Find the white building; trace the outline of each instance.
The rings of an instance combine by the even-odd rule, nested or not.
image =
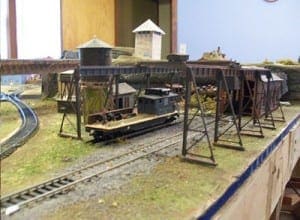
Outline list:
[[[133,33],[135,33],[135,53],[134,51],[135,56],[152,59],[155,60],[160,60],[161,58],[161,47],[162,37],[165,33],[165,32],[149,19],[146,21],[135,29],[134,28]]]

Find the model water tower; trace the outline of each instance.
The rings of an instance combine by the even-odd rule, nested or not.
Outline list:
[[[135,53],[134,51],[135,56],[152,59],[155,60],[160,60],[161,58],[161,51],[162,37],[165,33],[164,31],[149,19],[146,21],[135,29],[134,28],[133,33],[135,33]]]
[[[79,50],[80,60],[80,65],[87,66],[88,66],[111,65],[112,59],[112,46],[101,40],[95,37],[93,39],[79,46],[78,45]]]

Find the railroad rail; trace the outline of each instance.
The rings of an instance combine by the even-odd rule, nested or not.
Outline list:
[[[20,127],[14,134],[1,144],[0,155],[1,160],[8,156],[12,153],[28,139],[37,130],[39,122],[37,116],[33,110],[16,96],[14,95],[6,95],[6,100],[10,102],[17,107],[21,117],[22,123]]]
[[[67,193],[77,184],[86,182],[94,178],[98,178],[111,171],[134,162],[147,156],[171,147],[178,144],[182,141],[182,131],[180,131],[171,136],[160,139],[148,145],[148,144],[139,145],[139,148],[123,153],[113,157],[90,164],[82,168],[67,173],[36,185],[14,193],[1,197],[1,214],[5,213],[8,215],[13,213],[33,202],[37,202],[61,194]],[[197,135],[190,135],[188,139],[192,139]],[[212,125],[214,121],[212,120],[207,123]]]
[[[13,207],[17,207],[20,208],[32,202],[41,200],[66,192],[75,185],[89,180],[93,178],[102,176],[104,174],[138,160],[152,154],[177,144],[181,141],[181,137],[182,131],[172,136],[172,138],[178,138],[170,142],[170,137],[163,140],[159,140],[154,143],[141,148],[130,151],[108,159],[91,164],[85,167],[44,182],[40,184],[33,186],[21,191],[5,196],[1,198],[1,213],[5,209],[7,214],[12,209],[17,209]],[[165,144],[162,146],[160,145]]]
[[[183,122],[183,120],[176,119],[178,120],[176,121],[171,123],[159,125],[150,127],[150,128],[143,129],[139,131],[137,131],[115,138],[109,140],[101,141],[101,143],[105,145],[116,142],[121,139],[125,139],[134,137],[140,135],[163,128],[171,126],[176,126],[174,125],[182,124]],[[96,140],[95,140],[90,141],[94,143],[99,142]]]
[[[81,65],[76,73],[75,71],[74,76],[81,79],[75,87],[97,81],[102,82],[102,86],[109,88],[105,100],[109,98],[113,87],[112,84],[115,83],[116,91],[118,91],[118,82],[121,75],[139,74],[144,75],[145,83],[145,87],[150,87],[150,82],[151,74],[169,74],[172,83],[172,77],[176,74],[184,78],[185,83],[184,88],[185,90],[184,127],[182,155],[190,159],[201,162],[203,155],[190,155],[191,148],[187,140],[188,133],[194,129],[190,128],[191,121],[197,118],[203,118],[203,104],[200,99],[200,95],[197,89],[194,92],[196,93],[197,111],[192,119],[188,119],[189,114],[192,89],[197,87],[197,79],[200,78],[215,80],[217,89],[216,100],[215,129],[213,143],[209,140],[207,132],[203,133],[199,132],[199,140],[206,136],[207,142],[207,146],[213,158],[212,144],[216,146],[237,150],[244,150],[240,131],[243,129],[244,131],[249,130],[248,135],[257,135],[258,132],[254,129],[248,129],[241,123],[242,117],[246,115],[249,104],[254,106],[251,111],[251,118],[248,122],[258,122],[259,132],[260,136],[263,136],[262,125],[259,120],[263,117],[268,118],[270,115],[272,127],[275,128],[274,119],[272,116],[272,99],[271,85],[273,81],[271,70],[259,67],[245,67],[234,61],[188,61],[188,56],[184,55],[168,55],[168,61],[154,61],[140,62],[133,66],[87,66]],[[229,138],[227,137],[229,129],[221,131],[220,125],[227,107],[227,114],[232,116],[232,127],[236,132],[235,137]],[[256,92],[252,93],[252,87],[244,88],[244,81],[250,81]],[[77,136],[80,137],[80,128],[78,125],[77,130]],[[259,116],[257,113],[259,108],[264,109]],[[263,83],[266,83],[265,89],[261,89]],[[244,99],[249,99],[246,107]],[[76,110],[78,117],[80,106]],[[198,122],[204,125],[205,130],[204,120]],[[274,101],[279,105],[279,100]],[[211,164],[215,163],[212,159]],[[72,95],[72,92],[67,93]]]
[[[212,145],[237,150],[245,150],[243,146],[241,135],[247,135],[264,137],[262,129],[263,125],[259,120],[270,121],[270,128],[275,129],[275,120],[272,114],[280,106],[279,99],[280,97],[276,95],[279,90],[275,91],[274,81],[270,70],[265,68],[257,67],[253,66],[249,67],[245,67],[234,61],[188,61],[188,55],[178,55],[172,54],[167,57],[169,61],[150,61],[140,62],[135,65],[127,66],[123,65],[107,66],[91,66],[79,65],[79,60],[5,60],[0,62],[0,74],[35,73],[57,72],[70,69],[75,69],[72,79],[68,84],[69,88],[67,100],[73,108],[76,115],[76,135],[72,134],[65,134],[63,130],[65,119],[67,116],[68,112],[64,112],[59,133],[62,136],[66,136],[74,138],[81,139],[81,112],[80,85],[86,83],[97,81],[108,88],[105,100],[109,99],[112,93],[113,83],[115,83],[116,90],[119,91],[118,84],[121,74],[140,74],[145,76],[145,86],[149,88],[151,74],[170,74],[172,78],[175,73],[185,78],[185,101],[184,130],[182,150],[182,155],[186,156],[189,152],[190,147],[187,141],[187,137],[190,130],[190,122],[198,116],[195,115],[190,121],[188,118],[192,87],[197,89],[197,78],[206,78],[214,80],[217,86],[215,124],[215,129],[213,143],[210,142],[207,134],[205,134],[208,147],[213,158]],[[233,119],[232,127],[235,128],[237,140],[233,141],[225,137],[227,130],[220,132],[220,123],[223,116],[225,107],[228,109],[226,113],[231,115]],[[259,127],[258,131],[254,129],[250,129],[241,124],[242,117],[248,114],[252,116],[249,122],[252,122]],[[197,114],[203,112],[203,104],[196,89],[196,94],[198,106]],[[72,95],[75,94],[76,102],[72,102]],[[283,111],[280,121],[284,121]],[[200,131],[199,139],[203,138]],[[199,117],[204,118],[201,113]],[[116,92],[116,97],[118,97],[118,92]],[[246,104],[244,100],[248,100]],[[247,110],[252,110],[248,113]]]

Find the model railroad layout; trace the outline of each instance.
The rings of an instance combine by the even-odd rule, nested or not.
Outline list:
[[[200,118],[199,123],[204,126],[204,131],[198,130],[199,140],[206,139],[208,147],[211,153],[211,158],[214,158],[212,148],[212,144],[222,147],[238,150],[245,150],[242,141],[242,135],[248,135],[258,137],[264,137],[262,128],[267,128],[276,129],[275,121],[278,120],[284,121],[283,111],[277,118],[273,115],[277,108],[281,110],[280,101],[282,90],[283,80],[272,73],[269,69],[252,66],[248,67],[232,61],[187,61],[188,56],[174,55],[168,55],[168,61],[157,61],[141,62],[134,66],[117,66],[89,65],[82,62],[80,67],[74,74],[74,78],[80,78],[80,81],[67,82],[73,84],[75,88],[94,86],[101,88],[107,88],[105,100],[108,100],[110,95],[115,92],[116,100],[118,97],[118,86],[121,74],[127,76],[140,74],[144,75],[145,83],[145,90],[150,89],[151,79],[151,75],[156,75],[171,74],[181,77],[183,86],[184,108],[183,148],[182,152],[183,156],[189,160],[195,160],[215,165],[215,161],[204,160],[201,155],[196,155],[192,152],[193,148],[186,140],[189,132],[193,132],[196,130],[190,128],[191,122],[197,118]],[[117,136],[121,133],[125,133],[127,129],[135,129],[130,123],[126,127],[126,123],[118,128],[117,124],[131,120],[122,118],[122,114],[127,114],[132,115],[132,109],[116,109],[109,113],[103,112],[95,113],[88,115],[88,121],[86,125],[86,130],[90,132],[96,138],[107,138]],[[201,99],[201,91],[197,89],[200,85],[198,81],[202,79],[213,81],[216,89],[214,98],[215,102],[215,121],[213,137],[210,137],[205,129],[206,125],[204,118],[205,108]],[[233,122],[229,128],[221,132],[220,125],[224,116],[231,117]],[[151,123],[139,124],[139,118],[136,117],[136,127],[151,126]],[[195,102],[191,109],[191,98],[193,94]],[[66,93],[66,95],[74,94],[74,90]],[[113,119],[111,123],[105,121],[108,118]],[[226,137],[229,133],[233,133],[231,138]],[[77,128],[77,137],[81,136],[78,132],[80,128]],[[187,117],[190,114],[194,114],[192,118]],[[111,90],[115,84],[115,91]],[[79,109],[76,110],[78,117]],[[169,84],[172,85],[172,78]],[[118,123],[114,122],[119,119]]]
[[[66,106],[72,106],[73,111],[76,115],[76,135],[65,135],[63,129],[66,117],[70,113],[67,108],[63,115],[59,135],[64,136],[69,136],[81,139],[81,122],[82,112],[81,108],[82,100],[79,90],[89,85],[96,85],[106,91],[104,98],[105,102],[103,109],[94,109],[93,114],[88,115],[90,121],[86,124],[86,128],[96,139],[109,138],[126,132],[126,126],[108,128],[108,125],[113,124],[117,121],[121,123],[127,120],[135,120],[134,126],[129,125],[129,130],[149,127],[158,123],[168,122],[176,117],[171,111],[167,113],[172,115],[162,116],[162,122],[156,112],[151,121],[139,124],[139,117],[131,118],[135,113],[132,109],[122,110],[115,106],[111,108],[106,106],[113,93],[117,104],[120,97],[118,85],[121,75],[144,75],[146,89],[150,88],[151,75],[156,74],[162,75],[166,74],[181,76],[184,94],[184,118],[182,155],[190,159],[192,148],[187,141],[188,133],[192,131],[189,126],[194,119],[204,117],[203,103],[200,99],[199,91],[195,88],[199,87],[198,79],[208,79],[213,82],[217,90],[215,98],[216,103],[214,133],[212,138],[214,145],[239,150],[244,150],[241,135],[249,135],[263,138],[263,127],[275,129],[275,120],[284,120],[283,111],[278,119],[272,115],[277,109],[281,110],[280,99],[282,92],[282,79],[274,75],[269,69],[252,66],[248,67],[243,66],[236,62],[227,60],[213,61],[206,60],[188,61],[188,55],[178,55],[172,54],[168,56],[168,61],[141,61],[134,65],[128,66],[124,65],[114,66],[109,62],[109,57],[92,54],[90,55],[83,53],[88,57],[80,57],[80,66],[78,61],[37,61],[33,62],[25,61],[13,61],[3,62],[1,73],[6,74],[27,73],[30,67],[30,73],[45,73],[46,68],[64,70],[72,66],[75,70],[71,77],[63,80],[65,90],[64,101]],[[232,117],[232,126],[221,133],[220,124],[224,115]],[[201,119],[205,131],[198,131],[199,139],[206,138],[209,149],[212,155],[212,144],[205,129],[205,120]],[[192,92],[196,95],[196,111],[190,109]],[[234,138],[225,137],[231,131],[235,131]],[[194,117],[188,118],[190,111],[194,111]],[[244,117],[249,119],[246,123],[242,123]],[[113,122],[104,120],[111,117]],[[89,51],[90,47],[80,49]],[[103,52],[100,44],[99,53]],[[172,85],[172,76],[169,84]],[[112,90],[114,84],[116,90]],[[106,109],[110,110],[103,113]]]
[[[72,106],[77,118],[77,137],[81,139],[81,99],[80,92],[81,86],[96,82],[107,90],[105,102],[111,98],[113,84],[115,84],[115,96],[118,101],[118,86],[120,74],[142,74],[146,76],[147,85],[145,89],[145,94],[139,95],[137,109],[131,108],[125,108],[89,114],[85,128],[95,139],[106,140],[150,128],[172,123],[178,116],[175,103],[176,95],[170,89],[160,88],[150,88],[150,82],[151,74],[167,74],[172,73],[180,75],[184,80],[184,112],[183,131],[149,146],[138,148],[124,154],[95,163],[84,168],[61,176],[13,194],[1,197],[1,209],[8,214],[31,202],[40,200],[64,193],[72,186],[100,176],[110,171],[124,166],[154,153],[178,144],[182,142],[182,157],[187,160],[213,165],[217,165],[212,149],[212,143],[216,146],[239,150],[245,150],[242,141],[241,135],[248,135],[258,137],[264,137],[262,127],[276,129],[275,120],[284,121],[283,111],[277,119],[273,113],[281,108],[279,100],[282,94],[282,79],[278,78],[268,69],[256,67],[244,67],[233,61],[219,62],[189,62],[187,56],[170,55],[168,61],[148,62],[142,62],[132,66],[104,66],[100,64],[86,65],[83,61],[71,77],[64,82],[69,89],[66,93],[66,106]],[[213,80],[217,89],[215,98],[216,108],[213,122],[208,122],[205,117],[204,107],[197,89],[197,81],[200,77]],[[209,155],[204,155],[196,149],[205,139]],[[70,112],[64,111],[60,133],[64,137],[63,128],[65,119]],[[194,93],[197,104],[191,109],[191,97]],[[106,168],[106,163],[110,163],[110,168]]]
[[[76,135],[65,134],[63,130],[66,117],[70,112],[68,108],[64,111],[59,134],[63,136],[75,137],[81,140],[81,120],[82,112],[81,108],[82,100],[79,90],[90,85],[97,85],[107,92],[103,98],[105,102],[103,109],[87,116],[86,130],[97,139],[106,139],[121,135],[125,135],[136,130],[140,131],[158,124],[166,124],[175,119],[177,114],[171,104],[167,104],[169,109],[173,108],[164,113],[154,112],[154,108],[160,104],[152,104],[151,119],[142,118],[135,112],[133,107],[121,109],[116,106],[107,108],[106,104],[111,100],[113,92],[117,103],[119,100],[119,86],[120,75],[144,75],[146,89],[150,89],[151,74],[164,74],[179,75],[182,79],[184,103],[184,123],[183,148],[182,153],[187,159],[191,159],[191,148],[186,140],[189,129],[190,122],[198,117],[203,118],[204,111],[203,104],[200,99],[197,80],[206,79],[213,81],[216,89],[215,131],[213,137],[213,145],[239,150],[244,150],[241,135],[249,135],[263,138],[263,127],[275,129],[275,119],[272,113],[281,108],[279,100],[282,94],[282,79],[276,76],[268,69],[257,67],[245,67],[236,62],[230,61],[188,61],[188,55],[168,55],[168,61],[157,61],[141,62],[132,66],[105,66],[102,59],[95,57],[80,60],[80,66],[78,62],[63,61],[57,61],[57,68],[65,68],[70,64],[77,67],[71,77],[67,78],[62,77],[63,87],[65,91],[63,103],[66,107],[71,106],[76,116]],[[28,65],[22,61],[19,66],[14,62],[3,63],[1,73],[21,72],[28,71]],[[231,115],[233,123],[231,127],[221,133],[219,127],[224,115]],[[190,105],[192,92],[196,95],[196,110],[192,119],[188,119],[191,110]],[[212,145],[206,131],[199,131],[199,139],[206,138],[209,149],[212,155]],[[46,72],[44,67],[49,66],[48,62],[38,62],[36,72]],[[231,129],[236,132],[234,142],[232,138],[223,138]],[[142,111],[149,109],[136,106],[144,116],[149,113]],[[242,124],[243,116],[250,117],[249,121]],[[153,96],[139,106],[145,106],[147,101],[154,102]],[[90,59],[94,59],[95,63],[84,63]],[[52,62],[50,67],[56,69],[56,64]],[[278,120],[284,120],[283,111]],[[36,71],[33,64],[31,73]],[[251,128],[253,123],[258,129]],[[201,123],[206,127],[204,119]],[[115,91],[111,90],[115,84]],[[161,101],[166,98],[160,97]]]
[[[106,173],[127,165],[153,154],[180,144],[182,137],[182,132],[178,132],[170,136],[158,140],[150,144],[145,144],[134,147],[134,150],[129,151],[107,159],[98,161],[76,170],[48,180],[41,183],[17,192],[7,195],[1,196],[1,214],[5,213],[8,215],[13,213],[33,202],[37,202],[57,196],[69,192],[77,184],[84,183],[94,178],[99,178]],[[208,123],[210,125],[209,129],[213,129],[213,120],[209,118]],[[195,137],[195,135],[191,134],[188,139],[192,141]],[[196,129],[198,125],[194,125]]]
[[[19,129],[11,136],[1,144],[0,158],[2,159],[8,156],[12,153],[20,146],[25,143],[28,138],[32,135],[34,134],[38,127],[38,120],[37,116],[33,110],[27,105],[23,102],[15,95],[5,95],[5,100],[9,101],[10,102],[17,107],[18,110],[22,121],[22,123]]]

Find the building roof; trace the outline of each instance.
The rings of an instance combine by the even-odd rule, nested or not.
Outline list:
[[[272,74],[272,78],[270,79],[271,83],[273,81],[283,81],[283,79],[273,73],[270,74]],[[268,79],[266,75],[262,75],[260,76],[262,81],[264,82],[268,82]]]
[[[250,69],[259,70],[268,71],[270,70],[264,67],[261,67],[253,65],[248,65],[246,66],[242,65],[242,69],[246,69],[247,71],[247,69],[252,70]]]
[[[133,30],[133,33],[144,32],[156,32],[164,35],[165,33],[162,29],[155,24],[151,19],[149,19],[143,23],[139,26]]]
[[[169,95],[162,96],[156,95],[141,95],[138,97],[139,99],[143,98],[145,99],[156,100],[168,98],[173,97],[177,97],[179,96],[175,93],[170,92]]]
[[[112,48],[112,46],[105,42],[95,37],[89,41],[78,46],[77,48]]]
[[[123,95],[127,94],[136,93],[136,89],[135,89],[128,84],[126,83],[119,83],[119,93],[118,93],[119,95]],[[115,83],[114,85],[113,83],[113,95],[115,95],[116,93]]]

